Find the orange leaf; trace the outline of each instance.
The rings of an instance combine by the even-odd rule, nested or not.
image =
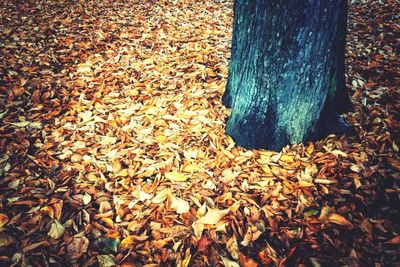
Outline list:
[[[385,243],[392,244],[400,244],[400,236],[397,236],[393,238],[385,242]]]
[[[21,96],[25,91],[25,89],[23,87],[15,86],[12,88],[12,92],[13,92],[15,96]]]
[[[7,223],[9,220],[8,216],[5,214],[0,214],[0,227],[2,227],[7,224]]]
[[[396,170],[400,171],[400,160],[398,160],[394,158],[389,158],[387,159],[390,166]]]
[[[334,213],[330,215],[328,219],[330,222],[344,226],[350,228],[354,228],[354,225],[344,217],[338,214]]]

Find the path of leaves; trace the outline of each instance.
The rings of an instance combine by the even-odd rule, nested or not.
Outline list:
[[[373,1],[353,5],[350,11],[348,61],[348,83],[354,104],[354,111],[345,117],[357,130],[357,137],[329,137],[319,142],[287,147],[281,153],[240,149],[223,133],[228,112],[222,105],[220,99],[226,81],[232,22],[232,3],[223,1],[121,0],[55,1],[45,0],[13,1],[7,0],[0,3],[0,200],[0,259],[2,266],[63,266],[67,265],[132,266],[216,266],[321,265],[376,266],[400,263],[399,195],[400,191],[399,130],[400,107],[398,51],[399,7],[394,0],[381,5]]]

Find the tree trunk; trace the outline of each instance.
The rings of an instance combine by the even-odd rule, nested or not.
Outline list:
[[[261,148],[277,150],[288,144],[293,144],[315,139],[331,133],[350,132],[349,127],[337,114],[347,110],[351,104],[345,85],[344,57],[347,9],[347,0],[333,0],[327,1],[315,0],[301,1],[295,0],[277,1],[255,0],[234,0],[234,21],[231,58],[227,87],[222,100],[225,105],[233,109],[227,124],[226,132],[234,138],[238,145],[248,148]]]

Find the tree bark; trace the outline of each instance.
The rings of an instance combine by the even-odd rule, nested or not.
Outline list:
[[[347,0],[332,0],[328,1],[314,0],[303,1],[293,0],[274,1],[258,0],[234,0],[234,20],[231,59],[227,86],[222,100],[225,105],[233,109],[227,124],[226,132],[241,146],[248,148],[261,148],[277,150],[288,144],[293,144],[316,139],[331,133],[351,132],[349,127],[337,114],[347,110],[351,104],[345,85],[345,72],[344,59],[347,7]]]

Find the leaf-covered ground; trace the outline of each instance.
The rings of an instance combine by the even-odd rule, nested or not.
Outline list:
[[[115,266],[239,266],[296,266],[388,266],[400,264],[400,171],[399,148],[400,143],[399,40],[399,3],[395,1],[358,1],[350,7],[348,46],[348,85],[355,109],[344,117],[357,131],[357,137],[329,137],[318,142],[284,148],[281,153],[238,148],[224,132],[228,111],[220,102],[227,76],[232,22],[232,1],[117,0],[39,0],[19,1],[3,0],[0,4],[0,263],[4,266]]]

